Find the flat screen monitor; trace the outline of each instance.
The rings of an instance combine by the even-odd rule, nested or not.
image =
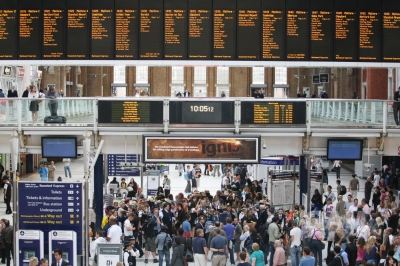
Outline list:
[[[24,256],[24,260],[28,260],[29,261],[31,257],[35,257],[36,255],[36,250],[24,250],[23,252]]]
[[[327,152],[327,159],[330,160],[362,160],[363,140],[361,139],[346,140],[336,139],[328,139]]]
[[[77,141],[76,137],[42,137],[41,147],[42,149],[42,157],[45,158],[77,158]]]

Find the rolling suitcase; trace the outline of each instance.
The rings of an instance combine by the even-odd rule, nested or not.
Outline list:
[[[44,123],[54,123],[58,124],[62,123],[66,123],[66,118],[63,116],[48,116],[44,118]]]

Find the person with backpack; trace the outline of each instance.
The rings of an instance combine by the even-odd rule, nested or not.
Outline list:
[[[172,240],[170,236],[166,233],[168,228],[164,225],[161,227],[161,231],[157,236],[155,240],[155,245],[156,243],[159,257],[159,266],[163,266],[163,259],[165,255],[166,265],[167,266],[171,265],[170,264],[170,249],[172,246]]]
[[[138,256],[139,255],[137,250],[135,251],[134,251],[132,246],[129,241],[128,241],[124,243],[124,247],[125,249],[123,255],[123,260],[124,266],[136,266],[136,256]]]
[[[342,185],[341,184],[341,180],[337,179],[336,182],[337,187],[337,191],[338,195],[345,195],[347,193],[347,189],[346,186]]]

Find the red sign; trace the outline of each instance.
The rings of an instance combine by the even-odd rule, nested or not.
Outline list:
[[[24,77],[25,69],[23,68],[18,68],[18,77]]]

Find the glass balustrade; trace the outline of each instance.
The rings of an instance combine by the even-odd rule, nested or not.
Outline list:
[[[381,101],[339,100],[311,100],[311,127],[354,127],[361,128],[359,127],[372,128],[383,128],[385,111],[384,108],[387,102]]]

